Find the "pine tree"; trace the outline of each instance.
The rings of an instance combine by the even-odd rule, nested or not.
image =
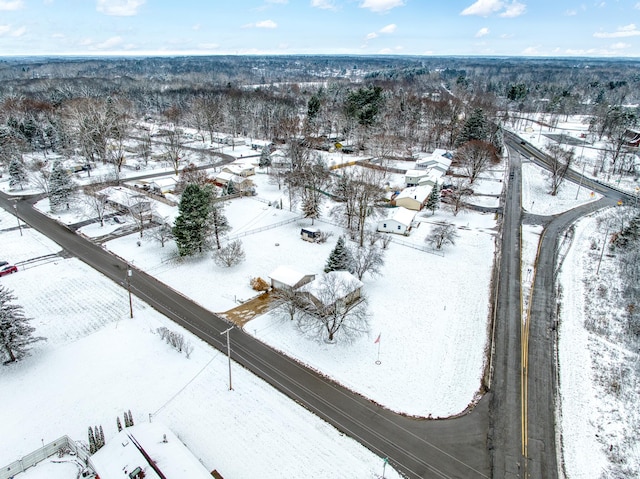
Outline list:
[[[202,252],[208,248],[208,237],[211,227],[210,217],[211,209],[212,189],[207,186],[203,187],[196,184],[188,184],[183,193],[179,206],[179,214],[174,223],[173,232],[180,256],[189,256]]]
[[[325,274],[332,271],[352,271],[352,257],[348,248],[346,247],[344,237],[340,236],[326,263],[324,270]]]
[[[24,185],[28,184],[28,176],[26,168],[23,162],[18,158],[14,157],[10,162],[8,171],[10,179],[9,180],[9,186],[12,188],[19,185],[20,189],[24,189]]]
[[[231,227],[224,213],[224,208],[223,203],[219,202],[217,203],[212,203],[209,216],[209,222],[215,238],[216,243],[216,247],[219,251],[221,247],[220,238],[230,231]]]
[[[89,450],[90,454],[94,454],[97,450],[97,447],[95,438],[93,430],[91,426],[89,426],[88,430],[88,434]]]
[[[258,166],[262,168],[266,167],[270,167],[271,165],[270,149],[268,145],[265,145],[262,149]]]
[[[440,188],[437,182],[436,182],[433,187],[427,199],[426,205],[425,205],[427,209],[431,210],[433,215],[438,207],[440,202]]]
[[[49,190],[50,208],[52,212],[59,211],[63,205],[66,205],[66,209],[69,209],[69,203],[76,189],[76,185],[70,175],[59,161],[56,161],[53,165],[49,182]]]
[[[305,218],[311,218],[313,226],[314,220],[320,216],[320,199],[319,195],[313,194],[305,194],[303,198],[302,206],[302,210]]]
[[[117,428],[118,432],[121,432],[122,430],[122,425],[119,415],[117,418]]]
[[[43,337],[32,336],[36,329],[29,324],[30,318],[25,317],[22,306],[11,304],[16,298],[11,291],[0,285],[0,353],[5,359],[5,363],[13,362],[22,358],[28,354],[28,345],[46,339]]]
[[[103,429],[101,425],[100,424],[99,429],[100,443],[100,447],[103,447],[105,444],[105,439]]]
[[[469,141],[473,140],[488,141],[489,137],[488,122],[481,108],[476,108],[465,122],[456,140],[455,146],[458,147]]]
[[[128,415],[126,411],[124,413],[124,422],[125,428],[130,427],[130,425]]]
[[[133,426],[134,424],[134,423],[131,411],[129,409],[128,411],[128,418],[130,426]]]

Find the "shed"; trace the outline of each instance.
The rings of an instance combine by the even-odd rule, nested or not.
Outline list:
[[[320,230],[319,230],[315,228],[305,227],[306,228],[302,228],[300,234],[302,239],[306,241],[313,242],[317,242],[319,238],[320,234]]]
[[[387,218],[383,219],[378,222],[377,231],[393,233],[406,235],[409,231],[416,214],[416,212],[401,206],[392,210]]]
[[[271,287],[275,289],[294,290],[314,280],[316,275],[302,273],[288,266],[280,266],[269,275],[271,282]]]

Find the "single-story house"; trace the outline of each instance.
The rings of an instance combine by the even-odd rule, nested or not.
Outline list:
[[[232,182],[235,189],[240,192],[250,190],[254,185],[251,180],[241,176],[236,175],[232,173],[226,171],[222,171],[215,176],[214,183],[217,185],[224,188],[230,182]]]
[[[413,169],[415,170],[407,170],[405,174],[405,186],[408,187],[419,186],[420,180],[424,177],[429,176],[429,172],[426,170],[419,170]]]
[[[281,150],[277,150],[270,154],[271,163],[271,167],[274,168],[290,169],[292,166],[292,162],[291,158],[287,157],[285,153]]]
[[[222,172],[228,172],[238,176],[245,177],[255,175],[255,168],[253,165],[246,163],[242,163],[234,162],[227,165],[222,168]]]
[[[401,206],[414,211],[420,211],[425,205],[432,190],[432,186],[425,185],[403,189],[392,201],[392,204],[396,206]]]
[[[410,210],[401,206],[392,210],[387,218],[378,221],[377,231],[401,234],[406,235],[410,229],[416,214],[415,210]]]
[[[329,311],[335,308],[340,308],[350,304],[360,299],[363,283],[347,271],[332,271],[322,275],[300,288],[301,292],[307,294],[311,300],[317,305],[319,310]]]
[[[143,423],[128,427],[119,432],[94,454],[90,460],[98,476],[102,479],[162,479],[211,479],[212,475],[186,447],[181,440],[177,438],[170,429],[158,422]]]
[[[294,290],[299,288],[302,286],[307,284],[315,279],[315,274],[304,274],[288,266],[280,266],[269,275],[271,282],[271,286],[273,289]]]
[[[229,146],[241,146],[245,145],[245,140],[241,138],[238,138],[229,136],[224,138],[223,143]]]

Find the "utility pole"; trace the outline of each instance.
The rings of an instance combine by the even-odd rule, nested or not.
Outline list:
[[[228,362],[229,376],[229,390],[233,390],[232,383],[231,367],[230,346],[230,341],[229,332],[234,328],[232,327],[231,327],[226,330],[222,332],[221,331],[221,335],[225,335],[226,333],[227,347]]]
[[[575,198],[577,201],[579,193],[584,176],[585,169],[586,165],[586,164],[587,163],[583,164],[583,168],[578,187]]]
[[[132,299],[131,290],[131,286],[130,282],[132,274],[132,270],[130,266],[129,266],[127,270],[127,285],[129,301],[130,315],[131,320],[133,317]]]
[[[21,223],[18,215],[17,200],[15,200],[13,205],[15,214],[19,228],[20,236],[23,236],[22,228],[21,227]]]
[[[608,234],[609,228],[609,224],[607,224],[607,228],[605,234],[604,241],[602,247],[600,256],[599,261],[597,266],[596,275],[598,275],[605,248],[607,241]]]

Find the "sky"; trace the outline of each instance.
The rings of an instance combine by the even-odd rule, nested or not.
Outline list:
[[[459,55],[571,57],[640,57],[640,0],[583,1],[517,0],[260,0],[217,1],[213,0],[25,0],[0,0],[0,56],[46,55],[167,55],[266,54]]]

